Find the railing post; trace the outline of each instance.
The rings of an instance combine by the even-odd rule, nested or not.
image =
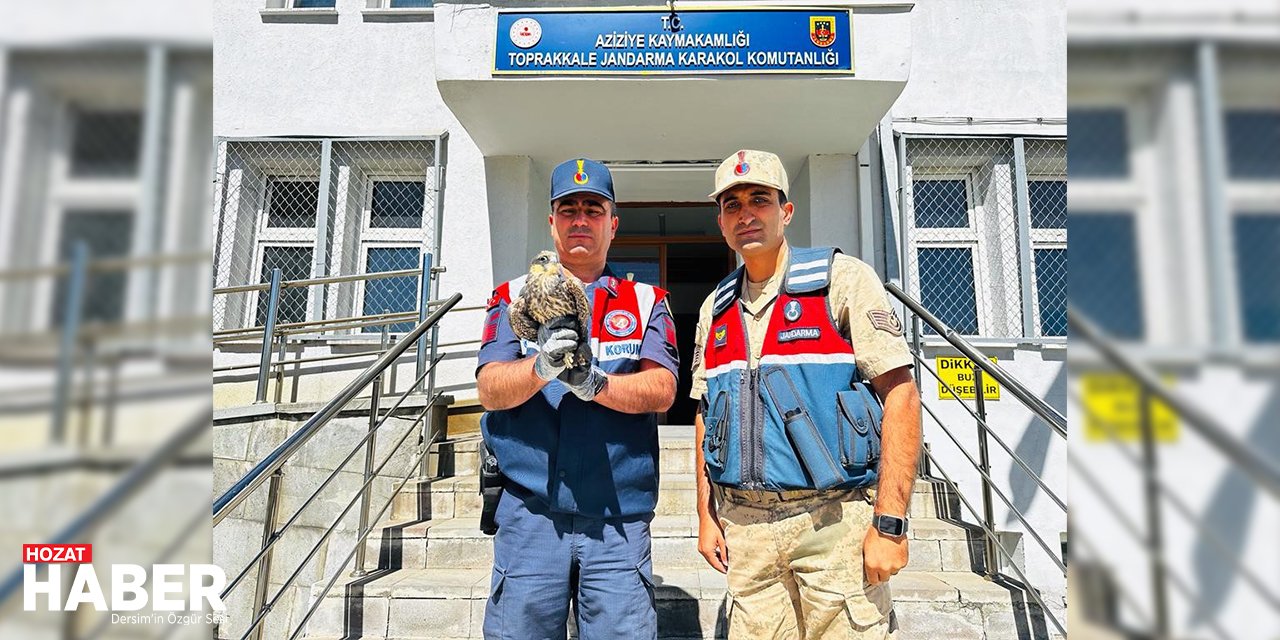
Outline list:
[[[986,428],[987,416],[986,417],[983,371],[975,361],[972,368],[974,378],[979,452],[979,461],[982,473],[983,519],[988,530],[995,533],[991,484],[988,479],[990,475],[990,466]],[[986,575],[993,578],[997,571],[997,553],[995,545],[999,543],[991,536],[987,536],[985,548]]]
[[[252,620],[263,614],[266,604],[272,558],[274,547],[267,548],[276,535],[276,523],[279,506],[283,469],[279,469],[271,475],[269,482],[266,509],[263,524],[262,547],[267,549],[265,553],[259,562],[255,589]],[[249,640],[260,640],[263,624],[254,628],[249,636]]]
[[[66,422],[69,409],[69,401],[78,336],[82,315],[83,295],[87,274],[89,251],[87,243],[79,240],[72,248],[71,266],[66,291],[61,322],[61,329],[51,427],[51,437],[54,443],[62,444],[66,438]]]
[[[260,365],[258,375],[255,403],[266,403],[268,380],[272,357],[272,352],[279,301],[282,273],[280,268],[273,268],[271,276],[267,312],[264,324]]]
[[[420,291],[417,323],[422,323],[429,314],[428,304],[431,299],[431,272],[433,260],[433,253],[427,252],[422,255],[421,262]],[[427,338],[425,335],[418,340],[416,347],[416,356],[415,379],[422,376],[426,368],[427,350]]]
[[[1163,541],[1158,474],[1158,465],[1150,406],[1151,397],[1145,386],[1138,382],[1139,422],[1141,430],[1144,492],[1150,552],[1149,557],[1153,599],[1154,638],[1164,639],[1169,637],[1169,622],[1167,584],[1163,559]]]
[[[378,424],[380,400],[383,392],[383,375],[379,374],[372,383],[369,417],[369,430],[371,434],[366,444],[365,459],[357,539],[364,536],[370,526],[369,517],[372,483],[368,482],[372,475],[375,464],[375,453],[377,436],[375,432]],[[357,544],[355,552],[354,568],[351,577],[361,577],[368,574],[365,567],[367,543]],[[389,325],[382,325],[381,348],[384,352],[388,348]],[[389,366],[395,367],[394,360]]]
[[[282,402],[285,379],[285,360],[287,355],[288,345],[288,339],[287,335],[280,335],[279,346],[278,360],[275,365],[276,369],[275,378],[276,376],[275,402],[279,403]]]

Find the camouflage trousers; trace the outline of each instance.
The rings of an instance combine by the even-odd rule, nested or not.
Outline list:
[[[718,488],[718,513],[728,549],[728,636],[730,640],[867,639],[883,640],[897,637],[888,585],[871,586],[866,581],[862,556],[862,541],[872,521],[874,500],[870,492],[859,489],[834,492],[757,492]]]

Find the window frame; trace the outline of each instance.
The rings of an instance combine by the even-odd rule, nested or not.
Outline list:
[[[422,243],[407,242],[403,240],[395,241],[385,241],[381,240],[367,241],[362,240],[359,247],[360,256],[361,274],[375,273],[369,270],[369,254],[371,249],[411,249],[416,251],[418,256],[418,266],[421,266],[421,257],[425,249]],[[366,301],[365,296],[367,286],[370,281],[366,279],[358,280],[355,292],[360,311],[359,315],[364,316],[377,315],[382,312],[369,313],[365,308]],[[369,332],[363,331],[363,328],[351,330],[356,335],[368,335],[380,332],[380,326],[378,331]],[[416,306],[420,294],[421,284],[420,276],[414,300]]]
[[[404,241],[399,236],[411,231],[422,231],[427,223],[427,199],[426,194],[427,188],[425,176],[409,176],[382,173],[369,175],[364,178],[366,185],[363,196],[364,198],[361,213],[360,242],[391,242]],[[424,192],[422,213],[420,223],[417,227],[372,227],[374,190],[378,182],[421,182]]]
[[[986,207],[976,200],[974,191],[976,166],[969,164],[963,164],[942,168],[931,167],[918,169],[909,163],[906,167],[909,195],[906,215],[909,228],[910,267],[913,274],[911,295],[920,300],[923,291],[919,263],[919,249],[924,248],[966,248],[971,250],[974,289],[972,293],[977,317],[977,332],[973,334],[961,334],[971,337],[983,337],[984,330],[992,324],[992,302],[978,293],[985,288],[987,278],[984,270],[979,266],[987,263],[989,256],[982,238],[988,236]],[[962,180],[965,185],[965,196],[969,227],[916,227],[916,182],[934,180]],[[921,233],[933,236],[926,239],[918,238]],[[928,338],[938,338],[935,334]]]
[[[268,247],[305,247],[310,248],[312,253],[311,264],[313,270],[315,257],[316,245],[314,241],[308,242],[296,240],[268,240],[258,239],[255,243],[253,260],[251,273],[262,274],[265,260],[265,253]],[[242,320],[240,326],[245,327],[256,327],[256,316],[260,296],[269,295],[269,289],[251,290],[244,312],[245,316]],[[307,302],[304,308],[304,322],[308,319],[312,310],[310,292],[308,291]]]
[[[1029,225],[1030,249],[1028,262],[1031,273],[1030,303],[1033,310],[1033,330],[1036,337],[1066,339],[1067,335],[1044,335],[1042,323],[1042,312],[1040,307],[1039,280],[1036,276],[1036,251],[1042,249],[1067,249],[1067,228],[1036,228]],[[1031,174],[1029,169],[1027,179],[1029,194],[1031,182],[1068,182],[1067,176],[1060,174]],[[1064,202],[1064,221],[1069,210],[1068,204]],[[1069,271],[1064,274],[1064,278],[1069,278]],[[1069,279],[1063,286],[1068,286]],[[1030,210],[1030,202],[1027,209]]]

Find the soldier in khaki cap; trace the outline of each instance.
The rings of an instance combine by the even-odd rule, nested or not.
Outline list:
[[[718,167],[713,197],[719,206],[718,223],[726,241],[742,258],[744,265],[719,284],[701,307],[694,358],[692,397],[701,401],[696,423],[699,551],[711,565],[728,576],[729,638],[892,638],[897,627],[887,581],[907,564],[906,516],[919,450],[919,398],[910,373],[912,359],[880,280],[870,265],[830,248],[791,248],[783,235],[795,212],[787,198],[788,178],[779,158],[771,153],[742,149]]]

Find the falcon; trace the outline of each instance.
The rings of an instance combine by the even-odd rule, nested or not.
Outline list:
[[[554,252],[542,251],[531,261],[529,273],[520,294],[509,306],[510,324],[515,334],[522,339],[536,343],[539,326],[557,318],[567,316],[576,319],[576,331],[585,345],[591,317],[590,306],[583,283],[562,266]],[[582,350],[566,356],[566,364],[571,368],[577,365],[576,358]]]

